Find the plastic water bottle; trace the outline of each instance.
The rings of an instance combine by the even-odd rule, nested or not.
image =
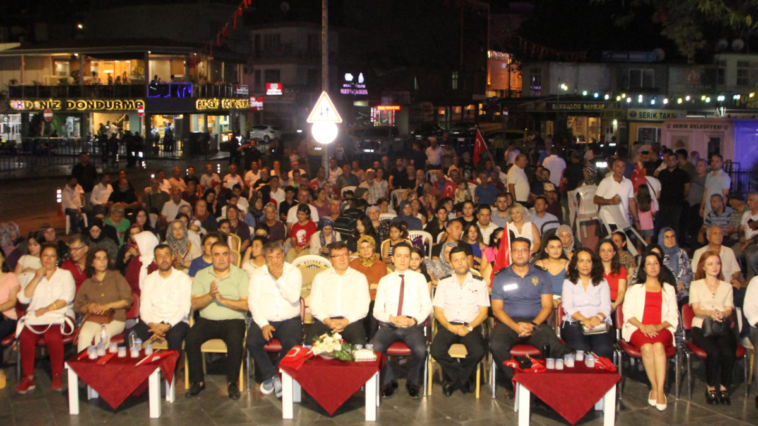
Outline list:
[[[108,336],[105,325],[101,325],[100,340],[104,346],[108,344]]]
[[[136,337],[134,347],[137,351],[140,351],[142,348],[142,340]]]
[[[128,336],[128,344],[129,348],[133,348],[136,338],[136,333],[133,331],[131,331]]]

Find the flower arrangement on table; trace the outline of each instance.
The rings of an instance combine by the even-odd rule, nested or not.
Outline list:
[[[339,333],[326,333],[314,339],[312,353],[327,359],[332,359],[336,358],[345,361],[354,361],[353,353],[355,346],[345,342]]]

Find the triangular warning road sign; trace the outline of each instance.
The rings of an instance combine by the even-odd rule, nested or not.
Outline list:
[[[322,92],[315,106],[307,120],[308,123],[340,123],[343,121],[326,92]]]

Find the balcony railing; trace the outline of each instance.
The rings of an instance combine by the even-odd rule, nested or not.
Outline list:
[[[148,95],[144,84],[118,85],[57,85],[53,86],[43,85],[10,85],[8,91],[10,99],[65,99],[69,98],[92,99],[139,99],[147,97],[160,98],[243,98],[248,96],[247,85],[218,84],[164,83],[148,84]]]

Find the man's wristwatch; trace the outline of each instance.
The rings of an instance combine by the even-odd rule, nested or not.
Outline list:
[[[469,325],[466,326],[466,327],[469,332],[472,332],[473,330],[473,328]]]
[[[540,325],[535,322],[533,320],[531,323],[533,324],[534,328],[538,328],[539,326]]]
[[[170,330],[172,328],[171,324],[168,323],[164,321],[162,321],[161,324],[168,326],[168,330]]]

